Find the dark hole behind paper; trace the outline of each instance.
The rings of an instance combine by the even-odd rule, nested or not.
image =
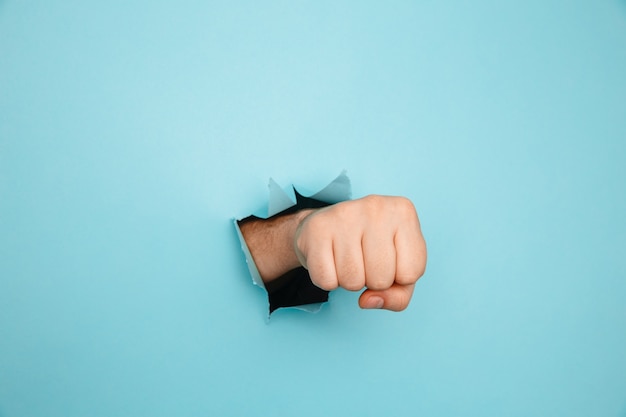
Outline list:
[[[280,308],[320,303],[328,301],[328,292],[317,287],[313,284],[307,271],[303,266],[290,271],[273,281],[265,284],[269,299],[270,313]],[[300,210],[314,208],[322,208],[333,204],[303,196],[294,189],[296,197],[296,205],[295,205],[272,216],[269,219],[291,214],[295,213]],[[238,221],[239,226],[250,221],[262,221],[264,220],[256,216],[250,216]]]

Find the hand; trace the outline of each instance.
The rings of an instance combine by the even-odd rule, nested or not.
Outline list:
[[[351,291],[366,289],[360,296],[359,305],[363,308],[382,308],[394,311],[401,311],[407,307],[411,299],[415,283],[425,272],[427,253],[416,210],[410,200],[403,197],[373,196],[340,203],[309,213],[299,224],[295,233],[295,254],[302,265],[308,269],[312,282],[319,287],[328,291],[341,287]]]

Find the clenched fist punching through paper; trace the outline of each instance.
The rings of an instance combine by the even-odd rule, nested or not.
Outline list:
[[[311,282],[320,289],[330,291],[339,287],[352,291],[364,290],[359,299],[360,308],[371,309],[404,310],[410,303],[416,281],[424,274],[427,256],[426,246],[420,227],[418,216],[411,201],[403,197],[371,195],[360,199],[342,202],[322,208],[300,210],[286,215],[268,219],[258,219],[240,224],[241,231],[264,283],[269,285],[289,271],[302,266],[308,270]]]

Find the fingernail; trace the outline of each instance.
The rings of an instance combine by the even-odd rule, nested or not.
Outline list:
[[[365,304],[365,308],[368,309],[380,309],[384,306],[384,301],[381,297],[377,296],[371,296],[373,297],[369,297]]]

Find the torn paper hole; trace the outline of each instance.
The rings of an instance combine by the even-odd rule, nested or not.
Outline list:
[[[269,314],[280,308],[295,308],[310,312],[319,312],[323,303],[328,301],[328,292],[317,287],[311,282],[307,269],[300,267],[289,271],[277,279],[266,284],[262,280],[240,228],[245,222],[271,218],[291,214],[303,209],[325,207],[351,198],[351,183],[344,170],[337,178],[320,191],[308,197],[300,194],[294,186],[292,190],[296,201],[271,178],[269,182],[269,200],[267,217],[260,217],[252,215],[242,219],[235,219],[234,223],[253,283],[266,291],[269,305]]]

